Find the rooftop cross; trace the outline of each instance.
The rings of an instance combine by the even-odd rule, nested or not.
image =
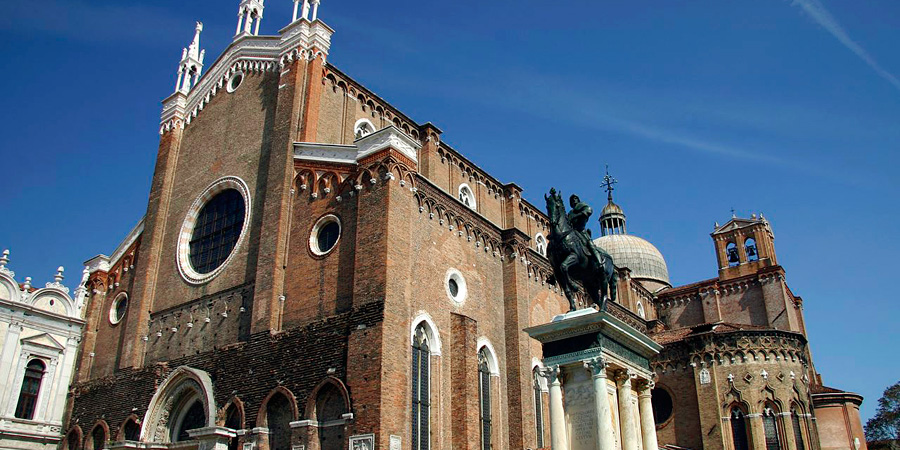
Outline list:
[[[612,203],[612,192],[614,189],[614,184],[619,182],[609,174],[608,165],[606,163],[606,172],[601,185],[608,193],[608,201]]]

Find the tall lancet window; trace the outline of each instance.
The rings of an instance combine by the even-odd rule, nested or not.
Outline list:
[[[33,359],[28,364],[26,368],[18,402],[15,413],[16,418],[31,420],[34,416],[38,397],[43,376],[46,368],[43,362],[37,359]]]
[[[747,430],[747,423],[746,414],[741,410],[739,406],[732,407],[730,420],[733,444],[733,450],[750,450]]]
[[[478,361],[480,413],[481,432],[482,442],[482,450],[491,450],[491,434],[492,430],[491,417],[491,373],[488,361],[487,349],[483,347],[478,353]]]
[[[411,449],[416,450],[428,450],[430,446],[429,432],[430,426],[430,353],[428,339],[424,322],[415,329],[412,347],[412,379],[411,384],[412,388],[411,435]]]
[[[801,414],[799,408],[795,403],[792,408],[791,414],[791,418],[794,436],[797,450],[805,450],[805,446],[803,438],[803,434],[801,426],[800,418]]]
[[[765,440],[767,450],[781,450],[780,436],[777,415],[774,405],[767,404],[763,414],[763,420]]]
[[[544,424],[541,379],[538,367],[535,367],[533,371],[534,409],[535,407],[536,447],[539,448],[544,447]]]

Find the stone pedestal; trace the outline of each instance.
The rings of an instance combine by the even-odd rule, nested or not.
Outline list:
[[[207,427],[198,429],[188,430],[188,433],[191,438],[199,441],[198,450],[228,450],[228,446],[230,439],[236,436],[235,431],[229,428],[223,427]]]
[[[524,329],[530,336],[542,343],[545,368],[540,373],[548,379],[550,389],[551,449],[556,450],[620,450],[616,444],[616,424],[613,419],[613,411],[618,411],[622,450],[656,450],[655,426],[645,430],[645,423],[653,424],[652,407],[642,406],[637,412],[632,401],[635,387],[642,389],[653,379],[648,360],[658,353],[661,347],[639,331],[607,313],[586,309],[555,317],[551,323]],[[608,391],[611,387],[609,379],[613,374],[619,374],[618,393],[618,404],[610,399]],[[649,390],[645,391],[649,403]]]

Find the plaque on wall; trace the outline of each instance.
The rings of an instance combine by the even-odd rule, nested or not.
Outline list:
[[[388,450],[402,450],[401,439],[401,437],[396,435],[391,435],[390,438],[390,449]]]
[[[349,440],[350,447],[349,445],[350,450],[375,450],[374,434],[366,434],[364,435],[359,435],[351,436]]]

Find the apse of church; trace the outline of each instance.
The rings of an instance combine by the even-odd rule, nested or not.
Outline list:
[[[173,93],[163,100],[156,165],[145,216],[110,257],[100,255],[88,261],[86,332],[81,345],[61,447],[71,450],[110,448],[203,448],[255,450],[489,449],[500,450],[553,448],[552,419],[566,413],[542,347],[523,330],[548,324],[570,310],[564,293],[549,280],[552,270],[547,254],[550,223],[543,209],[526,201],[518,184],[500,181],[443,141],[439,127],[414,120],[327,61],[334,30],[324,22],[328,7],[315,0],[281,3],[241,0],[234,39],[220,56],[210,59],[201,45],[202,23],[184,31],[189,43],[173,73]],[[812,366],[802,320],[802,301],[786,287],[783,269],[775,262],[771,227],[764,218],[734,219],[714,231],[720,278],[679,287],[671,285],[665,260],[657,248],[626,227],[624,208],[614,203],[610,182],[609,199],[599,216],[604,234],[595,240],[615,261],[617,301],[608,303],[604,323],[629,328],[647,367],[603,366],[609,395],[633,400],[609,403],[608,436],[619,436],[627,424],[630,438],[614,438],[614,448],[649,450],[642,443],[698,448],[763,448],[772,429],[785,450],[817,448],[815,388],[821,384]],[[258,35],[265,11],[266,20],[289,21],[276,36]],[[592,388],[595,374],[582,365],[576,375]],[[738,266],[729,266],[729,243],[737,244]],[[590,297],[578,292],[578,308],[588,307]],[[753,306],[735,308],[737,297]]]

